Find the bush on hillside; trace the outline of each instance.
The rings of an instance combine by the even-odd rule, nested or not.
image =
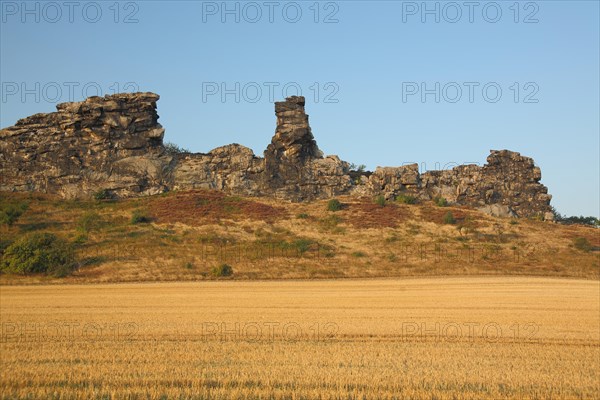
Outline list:
[[[42,273],[58,277],[62,277],[71,273],[76,268],[75,256],[73,248],[68,242],[51,233],[44,233],[36,232],[22,236],[5,249],[0,266],[3,272],[19,274]]]

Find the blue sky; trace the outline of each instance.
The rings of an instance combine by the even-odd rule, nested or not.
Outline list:
[[[231,142],[243,143],[260,156],[274,133],[275,120],[272,102],[300,89],[307,98],[307,110],[318,145],[327,154],[338,154],[342,159],[370,167],[418,162],[423,170],[444,168],[468,162],[483,164],[490,149],[510,149],[533,158],[542,169],[543,181],[553,196],[552,204],[564,215],[599,215],[600,170],[599,73],[599,1],[477,2],[436,2],[368,1],[226,2],[176,1],[96,2],[26,2],[0,1],[0,35],[1,127],[12,125],[18,119],[34,113],[54,111],[56,103],[83,99],[88,95],[137,90],[161,94],[157,109],[166,132],[165,139],[201,153]]]

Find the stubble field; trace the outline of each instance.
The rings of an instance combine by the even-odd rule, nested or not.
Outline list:
[[[145,399],[178,398],[307,398],[379,399],[404,398],[448,399],[455,398],[600,398],[600,283],[596,280],[514,277],[442,277],[434,278],[323,281],[214,282],[20,286],[0,287],[0,310],[2,333],[0,344],[0,389],[2,398],[141,398]]]

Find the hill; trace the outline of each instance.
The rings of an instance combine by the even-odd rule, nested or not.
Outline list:
[[[34,232],[50,232],[66,240],[74,247],[77,268],[72,275],[61,278],[40,274],[25,276],[14,274],[0,274],[0,284],[129,282],[146,281],[184,281],[222,279],[248,280],[268,279],[358,278],[439,275],[527,275],[573,277],[595,279],[600,278],[600,230],[580,225],[564,225],[535,219],[499,218],[462,206],[440,206],[432,201],[420,201],[416,204],[386,201],[382,198],[339,196],[339,206],[329,200],[295,203],[271,198],[230,196],[220,191],[193,190],[167,193],[140,198],[116,200],[67,200],[45,194],[21,193],[0,193],[0,207],[26,210],[12,225],[1,225],[0,249],[4,254],[11,243]],[[229,271],[223,265],[229,265],[234,273],[227,277]]]

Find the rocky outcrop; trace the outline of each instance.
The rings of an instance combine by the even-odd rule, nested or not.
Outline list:
[[[430,171],[422,174],[422,190],[430,197],[443,195],[449,202],[487,209],[485,205],[501,205],[507,207],[505,213],[513,213],[519,216],[543,215],[550,210],[549,204],[551,199],[546,187],[540,183],[541,177],[541,171],[534,163],[532,159],[507,150],[492,150],[487,159],[487,163],[482,167],[474,165],[459,166],[447,171]],[[490,214],[498,213],[497,208],[493,209]]]
[[[265,182],[261,192],[271,194],[277,197],[300,201],[333,196],[344,193],[351,187],[351,180],[349,174],[349,164],[341,161],[337,156],[329,156],[325,158],[319,149],[313,136],[309,125],[308,116],[305,112],[305,98],[300,96],[291,96],[284,101],[275,103],[275,111],[277,119],[276,132],[264,153],[265,159]]]
[[[507,150],[492,151],[485,166],[466,165],[443,171],[419,172],[417,164],[394,167],[379,167],[372,173],[351,172],[349,164],[334,156],[323,156],[312,134],[303,96],[293,96],[275,104],[277,124],[275,133],[262,158],[255,156],[251,149],[234,143],[205,153],[169,154],[163,145],[164,130],[158,122],[156,103],[160,96],[152,93],[134,93],[90,98],[82,102],[58,104],[56,113],[38,114],[18,121],[16,125],[0,131],[0,191],[33,191],[58,194],[66,198],[89,197],[102,191],[116,197],[142,196],[173,190],[208,188],[246,196],[272,196],[293,201],[303,201],[349,194],[360,196],[384,195],[389,200],[406,193],[425,200],[440,196],[452,203],[478,208],[493,215],[512,216],[550,215],[550,195],[540,182],[541,172],[532,159]]]
[[[264,160],[255,156],[251,149],[238,144],[231,144],[214,149],[207,154],[185,154],[179,156],[172,175],[172,189],[176,190],[193,189],[215,189],[241,195],[256,196],[261,194],[264,183]]]
[[[159,193],[167,189],[168,185],[167,173],[171,158],[165,154],[163,143],[164,128],[157,122],[156,103],[160,96],[152,93],[138,93],[89,98],[83,102],[58,104],[56,113],[38,114],[19,120],[16,125],[0,131],[0,191],[33,191],[58,194],[66,198],[87,197],[103,189],[109,189],[115,196],[126,197]]]

